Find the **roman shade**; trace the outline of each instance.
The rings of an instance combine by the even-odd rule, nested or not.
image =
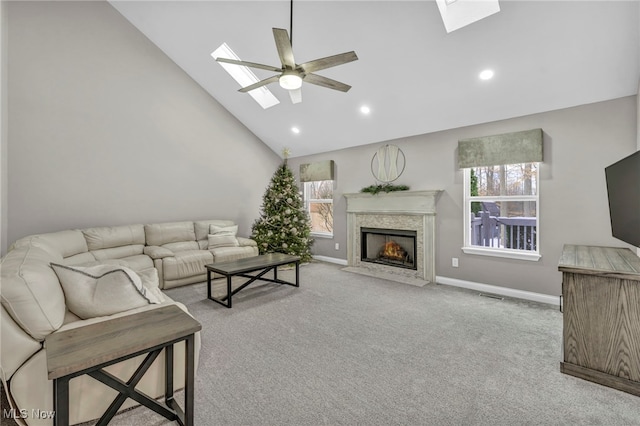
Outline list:
[[[305,182],[329,180],[334,180],[334,161],[332,160],[303,164],[300,165],[300,181]]]
[[[532,130],[459,140],[458,145],[458,167],[463,168],[537,162],[543,161],[543,146],[542,129],[532,129]]]

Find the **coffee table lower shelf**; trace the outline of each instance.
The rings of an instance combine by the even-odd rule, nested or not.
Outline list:
[[[299,287],[299,267],[300,257],[279,253],[272,253],[263,255],[206,265],[207,273],[207,277],[208,299],[220,304],[228,308],[232,308],[232,296],[240,291],[252,283],[258,280]],[[212,273],[216,273],[226,276],[227,288],[226,296],[219,298],[212,297]],[[279,279],[277,273],[277,267],[290,264],[295,264],[295,283],[293,283]],[[232,289],[232,280],[233,276],[248,278],[248,280],[235,289]],[[273,269],[273,279],[263,276]],[[255,272],[260,271],[257,275],[249,275],[250,272]]]

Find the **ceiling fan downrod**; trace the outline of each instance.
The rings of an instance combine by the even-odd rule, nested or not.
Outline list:
[[[293,23],[293,0],[290,0],[290,29],[289,33],[290,37],[290,43],[292,47],[293,45],[293,27],[292,29]]]

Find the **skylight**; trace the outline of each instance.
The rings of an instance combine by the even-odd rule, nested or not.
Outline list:
[[[447,33],[451,32],[473,23],[500,11],[498,0],[435,0],[440,11]]]
[[[241,87],[245,87],[260,81],[258,78],[248,67],[244,66],[218,62],[226,72],[230,74],[235,81],[239,83]],[[265,87],[263,86],[247,92],[263,109],[279,104],[279,100]],[[210,55],[215,59],[219,57],[230,59],[241,60],[225,42]]]

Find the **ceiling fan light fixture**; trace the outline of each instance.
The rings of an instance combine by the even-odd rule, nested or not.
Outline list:
[[[279,83],[281,87],[287,90],[296,90],[302,87],[302,78],[296,74],[292,74],[286,73],[279,77]]]

